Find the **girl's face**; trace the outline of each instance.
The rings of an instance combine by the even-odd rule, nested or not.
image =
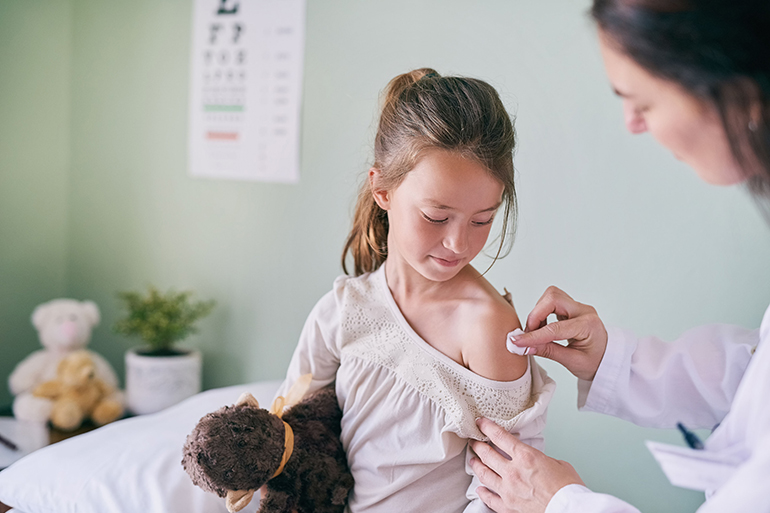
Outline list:
[[[486,243],[494,217],[501,203],[504,186],[479,163],[447,150],[433,149],[427,151],[398,187],[391,191],[377,190],[378,169],[369,170],[374,197],[380,207],[388,212],[389,227],[388,240],[388,260],[397,260],[396,265],[404,263],[431,281],[446,281],[453,277],[481,251]]]
[[[681,160],[693,168],[701,179],[714,185],[729,185],[741,182],[745,179],[740,167],[731,150],[724,129],[717,112],[713,106],[690,95],[676,83],[653,76],[629,57],[617,49],[609,38],[600,32],[600,46],[607,74],[616,94],[622,98],[624,115],[627,128],[633,135],[648,131],[659,143],[671,151],[677,159]]]

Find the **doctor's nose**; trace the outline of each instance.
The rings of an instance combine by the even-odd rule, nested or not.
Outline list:
[[[643,115],[628,101],[624,101],[623,104],[624,118],[626,126],[629,132],[633,134],[639,134],[647,131],[647,126]]]

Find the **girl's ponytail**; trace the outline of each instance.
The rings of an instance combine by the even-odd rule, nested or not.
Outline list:
[[[352,227],[345,244],[342,256],[343,271],[348,274],[346,259],[349,252],[352,256],[354,276],[358,276],[367,272],[372,272],[379,268],[386,259],[388,254],[387,247],[388,223],[387,212],[381,209],[374,199],[368,178],[359,189]],[[376,145],[380,146],[382,142],[381,134],[392,134],[403,121],[397,112],[401,95],[408,89],[424,77],[437,77],[441,76],[434,70],[429,68],[422,68],[396,76],[390,81],[383,94],[382,110]],[[375,167],[381,168],[382,163],[376,159],[386,153],[381,150],[375,150]]]
[[[380,208],[374,198],[367,179],[360,189],[358,195],[352,228],[346,242],[342,256],[342,263],[343,271],[348,275],[346,257],[349,251],[353,258],[355,276],[374,271],[381,266],[387,257],[387,245],[388,223],[387,212]]]
[[[383,113],[390,106],[395,105],[401,95],[405,90],[425,77],[431,78],[440,76],[436,71],[430,68],[420,68],[397,76],[390,81],[386,87],[384,94],[383,109]]]

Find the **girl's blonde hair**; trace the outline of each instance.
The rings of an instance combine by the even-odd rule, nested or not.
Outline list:
[[[504,211],[500,241],[495,260],[509,251],[516,220],[516,198],[514,182],[513,152],[515,145],[515,134],[512,121],[494,88],[484,81],[462,77],[443,77],[431,68],[422,68],[394,77],[387,86],[375,141],[374,167],[380,171],[378,186],[385,190],[394,190],[415,166],[426,149],[438,148],[451,151],[480,163],[504,185],[503,199]],[[343,270],[348,273],[346,259],[348,253],[352,254],[355,276],[376,270],[387,258],[388,215],[374,200],[369,180],[364,180],[358,194],[352,228],[346,242],[342,256]]]

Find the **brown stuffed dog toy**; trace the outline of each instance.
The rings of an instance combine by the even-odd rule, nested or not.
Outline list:
[[[252,394],[244,394],[234,406],[226,406],[203,417],[186,440],[182,464],[195,485],[226,499],[229,512],[237,512],[249,503],[254,492],[264,486],[259,513],[343,513],[353,481],[340,439],[342,414],[332,384],[300,401],[310,383],[311,375],[306,375],[293,387],[286,399],[278,397],[270,412],[260,408]]]

